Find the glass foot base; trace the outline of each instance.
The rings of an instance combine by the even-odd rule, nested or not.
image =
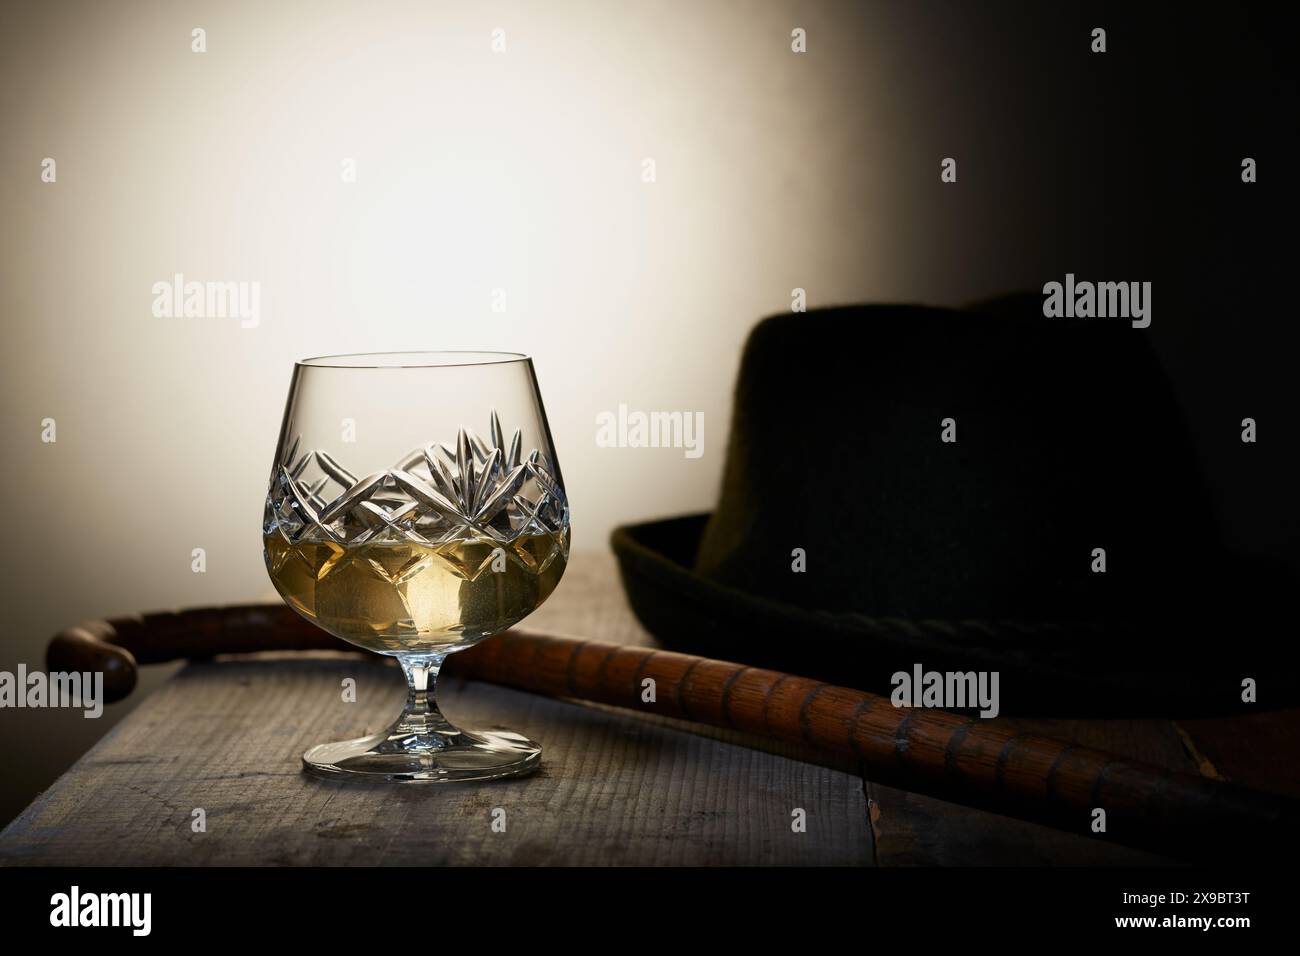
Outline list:
[[[488,780],[529,774],[540,766],[541,747],[518,734],[507,732],[475,732],[456,730],[449,732],[402,734],[390,730],[372,736],[312,747],[302,755],[304,770],[316,776],[334,779],[345,778],[400,782],[444,782]]]

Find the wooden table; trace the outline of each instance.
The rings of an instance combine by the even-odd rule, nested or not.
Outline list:
[[[346,654],[232,659],[189,664],[127,717],[0,834],[0,863],[51,865],[445,864],[570,865],[824,864],[857,865],[1001,864],[1132,864],[1165,862],[1156,856],[883,787],[848,772],[801,762],[789,749],[675,721],[542,697],[481,683],[447,679],[439,691],[444,711],[463,726],[516,729],[544,745],[542,770],[519,781],[437,786],[361,784],[317,780],[300,772],[300,755],[310,744],[375,732],[396,716],[405,686],[392,662]],[[1294,713],[1222,721],[1017,721],[1017,725],[1162,764],[1300,795],[1300,771],[1282,756],[1296,753],[1298,719]],[[652,643],[627,609],[612,557],[590,553],[576,555],[556,596],[526,622],[530,628],[623,643]],[[356,703],[344,702],[341,685],[348,676],[356,680]],[[797,810],[805,811],[803,833],[791,827]],[[207,828],[195,832],[199,808]]]

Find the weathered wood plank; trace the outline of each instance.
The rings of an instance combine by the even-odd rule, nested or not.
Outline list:
[[[1202,772],[1248,786],[1300,798],[1300,763],[1294,757],[1300,750],[1300,707],[1227,718],[1178,721],[1177,726],[1186,736],[1186,743],[1202,768]]]
[[[855,776],[727,744],[619,714],[476,683],[451,681],[443,690],[447,714],[468,726],[511,727],[540,741],[544,746],[543,770],[529,779],[481,784],[415,786],[322,782],[299,772],[299,755],[311,743],[376,731],[397,713],[403,691],[399,671],[365,659],[342,656],[330,660],[212,662],[191,665],[154,695],[0,835],[0,861],[9,864],[75,865],[306,864],[594,864],[870,864],[870,833],[862,812],[861,782]],[[357,679],[358,703],[343,703],[339,685],[345,676]],[[207,833],[190,832],[194,808],[207,812]],[[792,832],[791,810],[807,811],[807,833]],[[505,809],[506,833],[491,830],[493,808]]]
[[[1075,834],[972,809],[869,782],[867,788],[878,863],[882,866],[947,865],[1160,865],[1174,862],[1154,854],[1105,842],[1089,834],[1088,821],[1080,820],[1080,832]],[[996,723],[1026,732],[1062,738],[1178,770],[1195,772],[1194,762],[1189,759],[1172,724],[1162,720],[1016,720],[1000,717]]]
[[[543,742],[543,770],[527,780],[450,786],[363,785],[320,781],[300,774],[298,756],[309,744],[376,731],[396,714],[403,692],[397,671],[364,658],[340,657],[276,662],[246,660],[192,665],[152,696],[0,836],[0,863],[414,863],[591,863],[838,863],[906,865],[1159,863],[1149,854],[868,783],[848,765],[840,773],[799,761],[800,751],[786,744],[642,713],[550,700],[483,684],[447,682],[441,694],[449,716],[467,726],[509,727]],[[555,597],[527,620],[530,627],[618,643],[652,643],[627,606],[610,556],[578,551]],[[1276,775],[1274,754],[1293,752],[1300,722],[1261,715],[1258,725],[1198,721],[1183,726],[1206,754],[1243,783],[1259,785],[1264,764]],[[1177,769],[1198,769],[1175,726],[1163,721],[1021,721],[1024,729],[1064,737]],[[338,685],[345,675],[358,679],[358,704],[343,704]],[[208,812],[208,833],[191,833],[191,812],[197,806]],[[808,810],[808,833],[792,833],[790,810]],[[491,810],[506,809],[507,833],[491,833]]]

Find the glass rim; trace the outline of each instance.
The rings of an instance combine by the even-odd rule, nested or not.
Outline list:
[[[523,353],[485,350],[416,350],[404,351],[335,354],[304,358],[295,362],[295,366],[310,368],[382,369],[458,367],[501,364],[530,361],[530,356]]]

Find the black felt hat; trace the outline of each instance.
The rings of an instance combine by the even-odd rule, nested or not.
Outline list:
[[[1147,337],[1124,320],[1044,319],[1040,297],[1027,295],[961,310],[885,305],[825,309],[767,318],[752,331],[742,355],[719,504],[714,512],[621,527],[611,536],[630,603],[647,629],[669,648],[783,670],[886,694],[896,672],[997,670],[1003,714],[1180,716],[1235,712],[1296,701],[1292,641],[1281,633],[1282,600],[1295,586],[1279,568],[1235,560],[1226,553],[1179,409]],[[1259,703],[1243,703],[1243,679],[1256,680]]]

